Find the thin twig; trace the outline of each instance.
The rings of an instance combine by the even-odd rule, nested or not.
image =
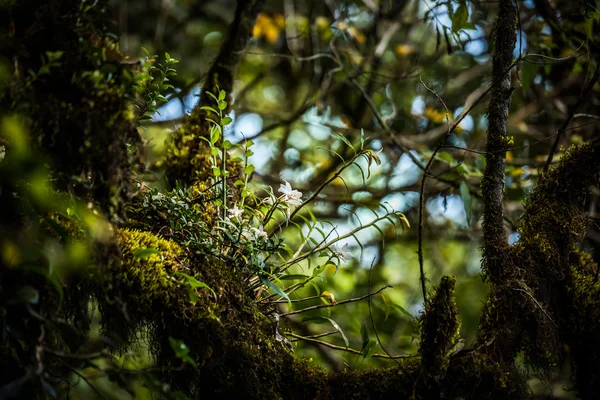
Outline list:
[[[91,359],[103,357],[111,357],[111,355],[103,351],[102,352],[88,353],[81,353],[69,354],[61,351],[55,350],[45,347],[41,348],[45,352],[61,358],[76,359],[80,359],[84,360],[87,359]]]
[[[329,332],[307,336],[303,336],[304,339],[314,339],[322,337],[328,336],[339,333],[338,331],[331,331]],[[304,340],[302,339],[295,339],[290,341],[295,341]],[[288,333],[284,333],[285,335],[290,334]]]
[[[315,310],[323,308],[328,308],[359,301],[377,294],[386,289],[392,287],[391,285],[387,285],[378,290],[377,292],[369,293],[360,297],[354,298],[338,301],[334,303],[324,304],[309,307],[299,310],[293,311],[288,313],[280,314],[281,317],[293,315]]]
[[[278,300],[270,302],[271,303],[286,303],[286,304],[290,302],[292,303],[296,303],[303,302],[307,301],[321,298],[325,298],[327,296],[320,295],[316,295],[318,296],[312,296],[299,299],[287,300]]]
[[[327,342],[316,339],[305,337],[292,333],[288,333],[288,335],[301,340],[318,344],[337,350],[344,351],[363,356],[362,352],[348,347],[344,347],[331,344]],[[372,358],[393,359],[399,359],[415,357],[414,355],[398,355],[392,356],[385,354],[376,353],[371,355]]]
[[[90,382],[90,380],[81,373],[74,368],[67,364],[63,362],[63,365],[69,370],[78,376],[103,400],[108,400],[108,398],[97,388]]]
[[[383,351],[393,360],[404,373],[408,372],[404,370],[401,365],[387,350],[384,346],[379,336],[377,328],[373,317],[371,303],[371,296],[369,296],[368,301],[369,315],[371,320],[372,326],[376,336],[378,342]],[[372,271],[376,258],[374,257],[369,269],[368,290],[369,294],[371,291],[371,283]]]
[[[556,328],[560,328],[558,326],[550,316],[544,309],[541,305],[527,290],[519,288],[513,288],[513,290],[518,291],[520,291],[528,295],[535,303],[546,316],[552,323]]]
[[[419,194],[418,227],[418,257],[421,288],[424,302],[427,302],[426,279],[424,269],[423,242],[422,244],[423,228],[424,193],[425,185],[429,170],[435,159],[436,155],[451,133],[451,129],[449,119],[449,111],[447,106],[443,100],[435,91],[431,89],[424,83],[420,74],[419,75],[419,80],[424,88],[435,96],[445,109],[445,119],[448,128],[446,134],[443,136],[434,150],[426,165],[422,179]]]

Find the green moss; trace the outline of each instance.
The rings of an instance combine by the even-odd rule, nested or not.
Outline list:
[[[120,286],[127,290],[130,301],[138,307],[151,306],[153,299],[173,295],[180,285],[174,274],[182,270],[186,261],[183,250],[175,243],[158,237],[150,233],[126,229],[117,229],[116,234],[116,241],[121,252],[122,263],[119,267],[120,269],[112,278],[118,281]],[[149,250],[155,250],[159,252],[140,256],[136,252],[143,252]]]
[[[173,136],[167,141],[165,157],[157,163],[157,167],[164,167],[166,171],[167,182],[174,188],[178,183],[183,186],[190,186],[199,183],[210,185],[210,179],[213,175],[210,149],[207,143],[199,138],[206,137],[210,127],[208,121],[205,119],[204,110],[202,118],[194,114],[187,119],[181,128],[174,132]],[[237,176],[241,174],[242,170],[240,163],[228,161],[227,168],[231,176]]]
[[[423,372],[418,383],[416,392],[418,398],[429,398],[442,396],[442,388],[449,360],[449,352],[458,338],[460,331],[460,324],[454,294],[456,277],[444,276],[441,280],[440,284],[433,292],[427,301],[424,312],[417,321],[421,331],[421,341],[419,347]]]
[[[484,351],[469,351],[457,354],[451,361],[446,378],[445,394],[447,398],[481,399],[523,399],[528,398],[529,393],[526,382],[523,376],[516,368],[513,362],[507,363],[499,361],[496,354]]]
[[[152,320],[152,313],[168,313],[184,318],[193,315],[206,316],[210,309],[194,311],[199,302],[203,301],[210,295],[194,288],[197,300],[192,302],[188,293],[189,289],[176,273],[186,270],[187,258],[183,249],[173,242],[147,232],[129,229],[117,229],[115,233],[115,245],[102,248],[105,256],[100,255],[103,267],[96,270],[91,279],[96,288],[98,304],[103,317],[105,331],[126,345],[134,338],[134,334],[145,324]]]

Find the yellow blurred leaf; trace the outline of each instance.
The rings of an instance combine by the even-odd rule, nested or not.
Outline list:
[[[280,14],[276,14],[273,18],[273,20],[274,24],[280,28],[283,28],[285,25],[285,20],[284,16]]]
[[[407,56],[416,53],[416,49],[413,46],[404,44],[398,44],[400,45],[396,45],[394,49],[397,54],[403,56]]]
[[[444,110],[439,111],[437,110],[432,107],[426,107],[426,108],[423,115],[427,118],[433,122],[437,124],[445,123],[446,121],[446,111]],[[448,116],[449,119],[452,120],[452,115],[451,112]]]
[[[279,38],[281,32],[285,25],[285,19],[282,14],[277,14],[272,17],[264,13],[260,13],[257,17],[257,19],[252,31],[253,37],[257,39],[264,38],[267,42],[272,43],[276,43]]]
[[[331,22],[327,17],[321,16],[320,16],[315,19],[315,24],[318,29],[319,30],[323,30],[329,28],[330,24],[331,26]]]
[[[513,178],[514,178],[518,177],[522,175],[524,171],[522,168],[517,168],[510,172],[510,176]]]
[[[276,43],[279,37],[280,31],[279,27],[273,24],[266,26],[264,33],[264,36],[267,41],[272,44]]]

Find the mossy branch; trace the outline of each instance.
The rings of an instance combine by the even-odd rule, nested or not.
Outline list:
[[[508,144],[507,131],[507,123],[510,106],[510,99],[513,89],[511,85],[510,72],[516,40],[516,32],[517,10],[513,0],[500,0],[499,5],[499,10],[495,25],[495,31],[494,50],[492,58],[492,88],[488,111],[488,128],[486,145],[487,161],[482,183],[482,192],[484,204],[483,221],[483,245],[484,271],[493,281],[498,281],[504,272],[502,253],[507,245],[507,241],[503,227],[505,150]]]

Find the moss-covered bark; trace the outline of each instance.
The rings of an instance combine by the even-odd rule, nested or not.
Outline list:
[[[488,109],[488,128],[486,144],[486,165],[481,187],[485,210],[483,214],[483,269],[487,276],[492,282],[497,283],[502,280],[507,267],[503,262],[503,254],[506,250],[507,243],[503,227],[504,203],[504,185],[505,153],[508,146],[507,129],[507,122],[510,106],[510,98],[513,90],[511,83],[512,55],[516,40],[517,8],[512,0],[500,0],[498,15],[494,27],[494,49],[492,57],[492,91]]]

